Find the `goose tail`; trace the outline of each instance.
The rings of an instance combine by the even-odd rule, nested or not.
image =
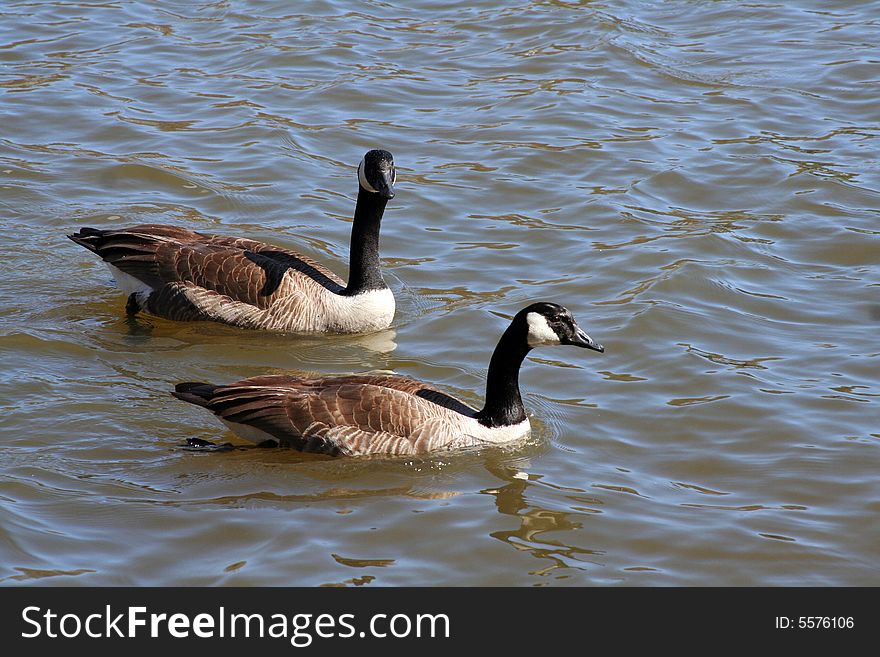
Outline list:
[[[198,382],[187,382],[177,384],[174,391],[170,393],[175,397],[184,401],[203,407],[207,408],[213,397],[214,392],[218,386],[206,383]]]
[[[98,246],[97,242],[105,236],[105,231],[87,227],[81,229],[75,233],[67,235],[68,238],[80,245],[93,252],[97,252]]]

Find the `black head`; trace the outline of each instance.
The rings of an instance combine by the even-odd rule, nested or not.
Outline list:
[[[388,151],[376,149],[367,152],[358,167],[358,177],[361,188],[368,192],[380,194],[384,199],[390,199],[394,197],[394,190],[393,186],[396,181],[396,173],[392,155]]]
[[[590,349],[600,352],[604,352],[604,347],[596,342],[580,328],[568,309],[558,304],[547,302],[541,302],[532,304],[518,312],[514,320],[522,322],[526,329],[526,338],[529,348],[541,345],[571,345]]]

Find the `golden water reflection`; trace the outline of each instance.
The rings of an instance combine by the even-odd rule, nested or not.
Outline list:
[[[528,553],[538,559],[549,562],[544,566],[528,573],[540,576],[561,575],[556,571],[572,568],[585,571],[588,563],[598,563],[592,558],[604,555],[603,551],[570,545],[549,534],[583,529],[583,525],[577,518],[585,514],[541,508],[527,499],[526,491],[530,484],[529,476],[512,468],[502,470],[493,473],[509,481],[506,485],[495,488],[484,489],[480,492],[494,496],[498,513],[515,517],[520,524],[516,529],[492,531],[489,535],[519,551]]]

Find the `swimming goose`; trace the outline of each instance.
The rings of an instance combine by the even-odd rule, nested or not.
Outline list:
[[[394,296],[382,278],[378,251],[380,224],[387,201],[393,197],[396,174],[391,153],[383,150],[370,150],[358,166],[359,190],[351,234],[349,281],[347,286],[336,274],[310,258],[276,246],[244,238],[208,235],[177,227],[149,224],[116,230],[83,229],[67,237],[100,256],[108,266],[120,288],[129,294],[126,310],[132,314],[142,310],[173,320],[212,320],[244,328],[289,332],[328,332],[347,333],[377,330],[390,326],[395,308]]]
[[[178,398],[210,410],[237,435],[258,444],[287,446],[310,452],[351,456],[380,454],[407,455],[509,442],[527,434],[531,428],[521,400],[518,379],[520,365],[532,347],[547,345],[572,345],[604,352],[604,348],[582,331],[566,307],[541,301],[528,306],[517,313],[495,347],[488,369],[485,406],[479,411],[425,383],[402,376],[386,375],[360,375],[314,378],[299,378],[282,375],[256,377],[221,386],[204,383],[180,383],[172,394]]]

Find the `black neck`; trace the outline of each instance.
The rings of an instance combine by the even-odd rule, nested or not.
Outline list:
[[[526,419],[525,410],[522,403],[518,382],[519,368],[530,349],[525,334],[526,328],[518,322],[514,322],[506,330],[497,344],[490,361],[487,378],[485,405],[475,416],[481,424],[490,427],[501,427],[520,423]]]
[[[379,234],[382,218],[387,201],[381,194],[370,192],[360,187],[353,222],[351,237],[349,278],[347,287],[341,292],[342,295],[351,296],[372,290],[387,288],[381,275],[379,255]]]

